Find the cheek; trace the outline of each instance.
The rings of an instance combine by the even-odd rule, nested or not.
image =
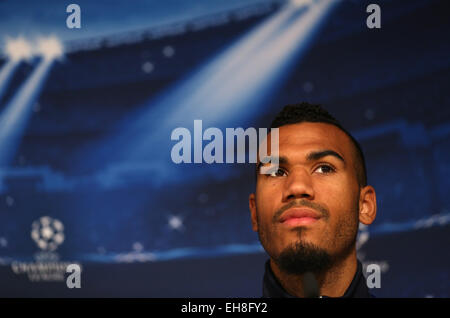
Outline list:
[[[328,209],[330,214],[330,218],[333,218],[333,215],[339,215],[343,214],[347,215],[355,209],[355,203],[358,199],[357,194],[354,189],[354,185],[347,179],[343,178],[340,180],[335,180],[327,182],[317,182],[316,187],[316,200],[325,204]]]
[[[265,236],[272,236],[273,230],[273,224],[272,220],[276,210],[279,206],[279,200],[280,192],[277,187],[269,186],[265,183],[263,188],[262,186],[256,188],[256,201],[257,215],[257,219],[259,230]]]
[[[262,193],[261,192],[257,194],[256,199],[256,203],[257,213],[258,223],[262,223],[267,224],[269,221],[273,212],[272,211],[272,204],[271,200],[266,199],[271,197],[266,195],[268,194]]]
[[[256,190],[256,200],[258,208],[268,210],[272,209],[276,206],[277,202],[281,202],[281,187],[280,182],[272,181],[267,181],[267,180],[257,185]]]

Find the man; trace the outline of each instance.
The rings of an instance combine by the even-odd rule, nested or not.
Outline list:
[[[356,239],[359,222],[367,225],[372,223],[376,216],[376,196],[374,188],[367,184],[367,179],[364,158],[361,148],[355,139],[326,111],[318,105],[302,104],[285,106],[272,123],[271,128],[279,128],[279,165],[275,166],[269,162],[263,165],[258,157],[257,169],[256,192],[249,195],[249,205],[253,230],[258,232],[259,240],[270,258],[266,263],[263,287],[263,297],[371,297],[362,274],[362,267],[356,256]],[[271,138],[267,137],[267,148],[270,155]],[[266,168],[265,174],[259,173],[262,166]]]

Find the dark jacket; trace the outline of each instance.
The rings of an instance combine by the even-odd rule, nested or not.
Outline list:
[[[286,292],[276,278],[272,270],[271,269],[269,260],[267,260],[265,266],[265,272],[263,282],[263,298],[297,298],[293,296]],[[362,272],[362,265],[358,259],[357,270],[353,279],[351,283],[342,297],[343,298],[370,298],[375,297],[369,293],[369,290],[366,284],[366,280]],[[320,297],[326,297],[325,295]]]

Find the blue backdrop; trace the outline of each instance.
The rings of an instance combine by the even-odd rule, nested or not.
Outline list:
[[[367,159],[368,181],[377,190],[378,210],[376,221],[369,227],[359,227],[358,254],[364,265],[375,263],[381,265],[381,287],[371,291],[379,297],[450,297],[450,244],[450,97],[448,90],[450,77],[448,4],[446,0],[376,0],[381,9],[381,29],[368,29],[366,7],[374,1],[268,1],[174,1],[136,1],[132,4],[111,4],[107,1],[77,1],[81,9],[81,30],[66,27],[66,2],[4,1],[0,2],[0,37],[3,53],[0,63],[0,296],[132,297],[261,297],[265,254],[251,226],[247,200],[254,187],[253,164],[174,164],[169,155],[173,146],[169,133],[178,126],[193,130],[193,119],[201,119],[206,127],[266,127],[283,105],[303,101],[322,104],[350,130],[361,143]],[[65,265],[76,262],[82,266],[82,289],[67,289]],[[8,54],[8,43],[21,36],[29,45],[31,57],[18,61],[17,54],[27,55],[26,44]],[[39,50],[39,39],[50,36],[56,43],[46,45],[54,51]],[[57,58],[59,43],[63,48],[63,56]]]

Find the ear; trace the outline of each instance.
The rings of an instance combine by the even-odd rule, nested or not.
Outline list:
[[[258,227],[256,211],[256,197],[254,193],[251,193],[249,196],[249,208],[251,215],[251,219],[252,227],[253,231],[257,232],[258,231]]]
[[[362,188],[360,192],[359,211],[359,221],[365,225],[369,225],[375,220],[376,216],[377,209],[376,196],[375,189],[371,186],[367,186]]]

